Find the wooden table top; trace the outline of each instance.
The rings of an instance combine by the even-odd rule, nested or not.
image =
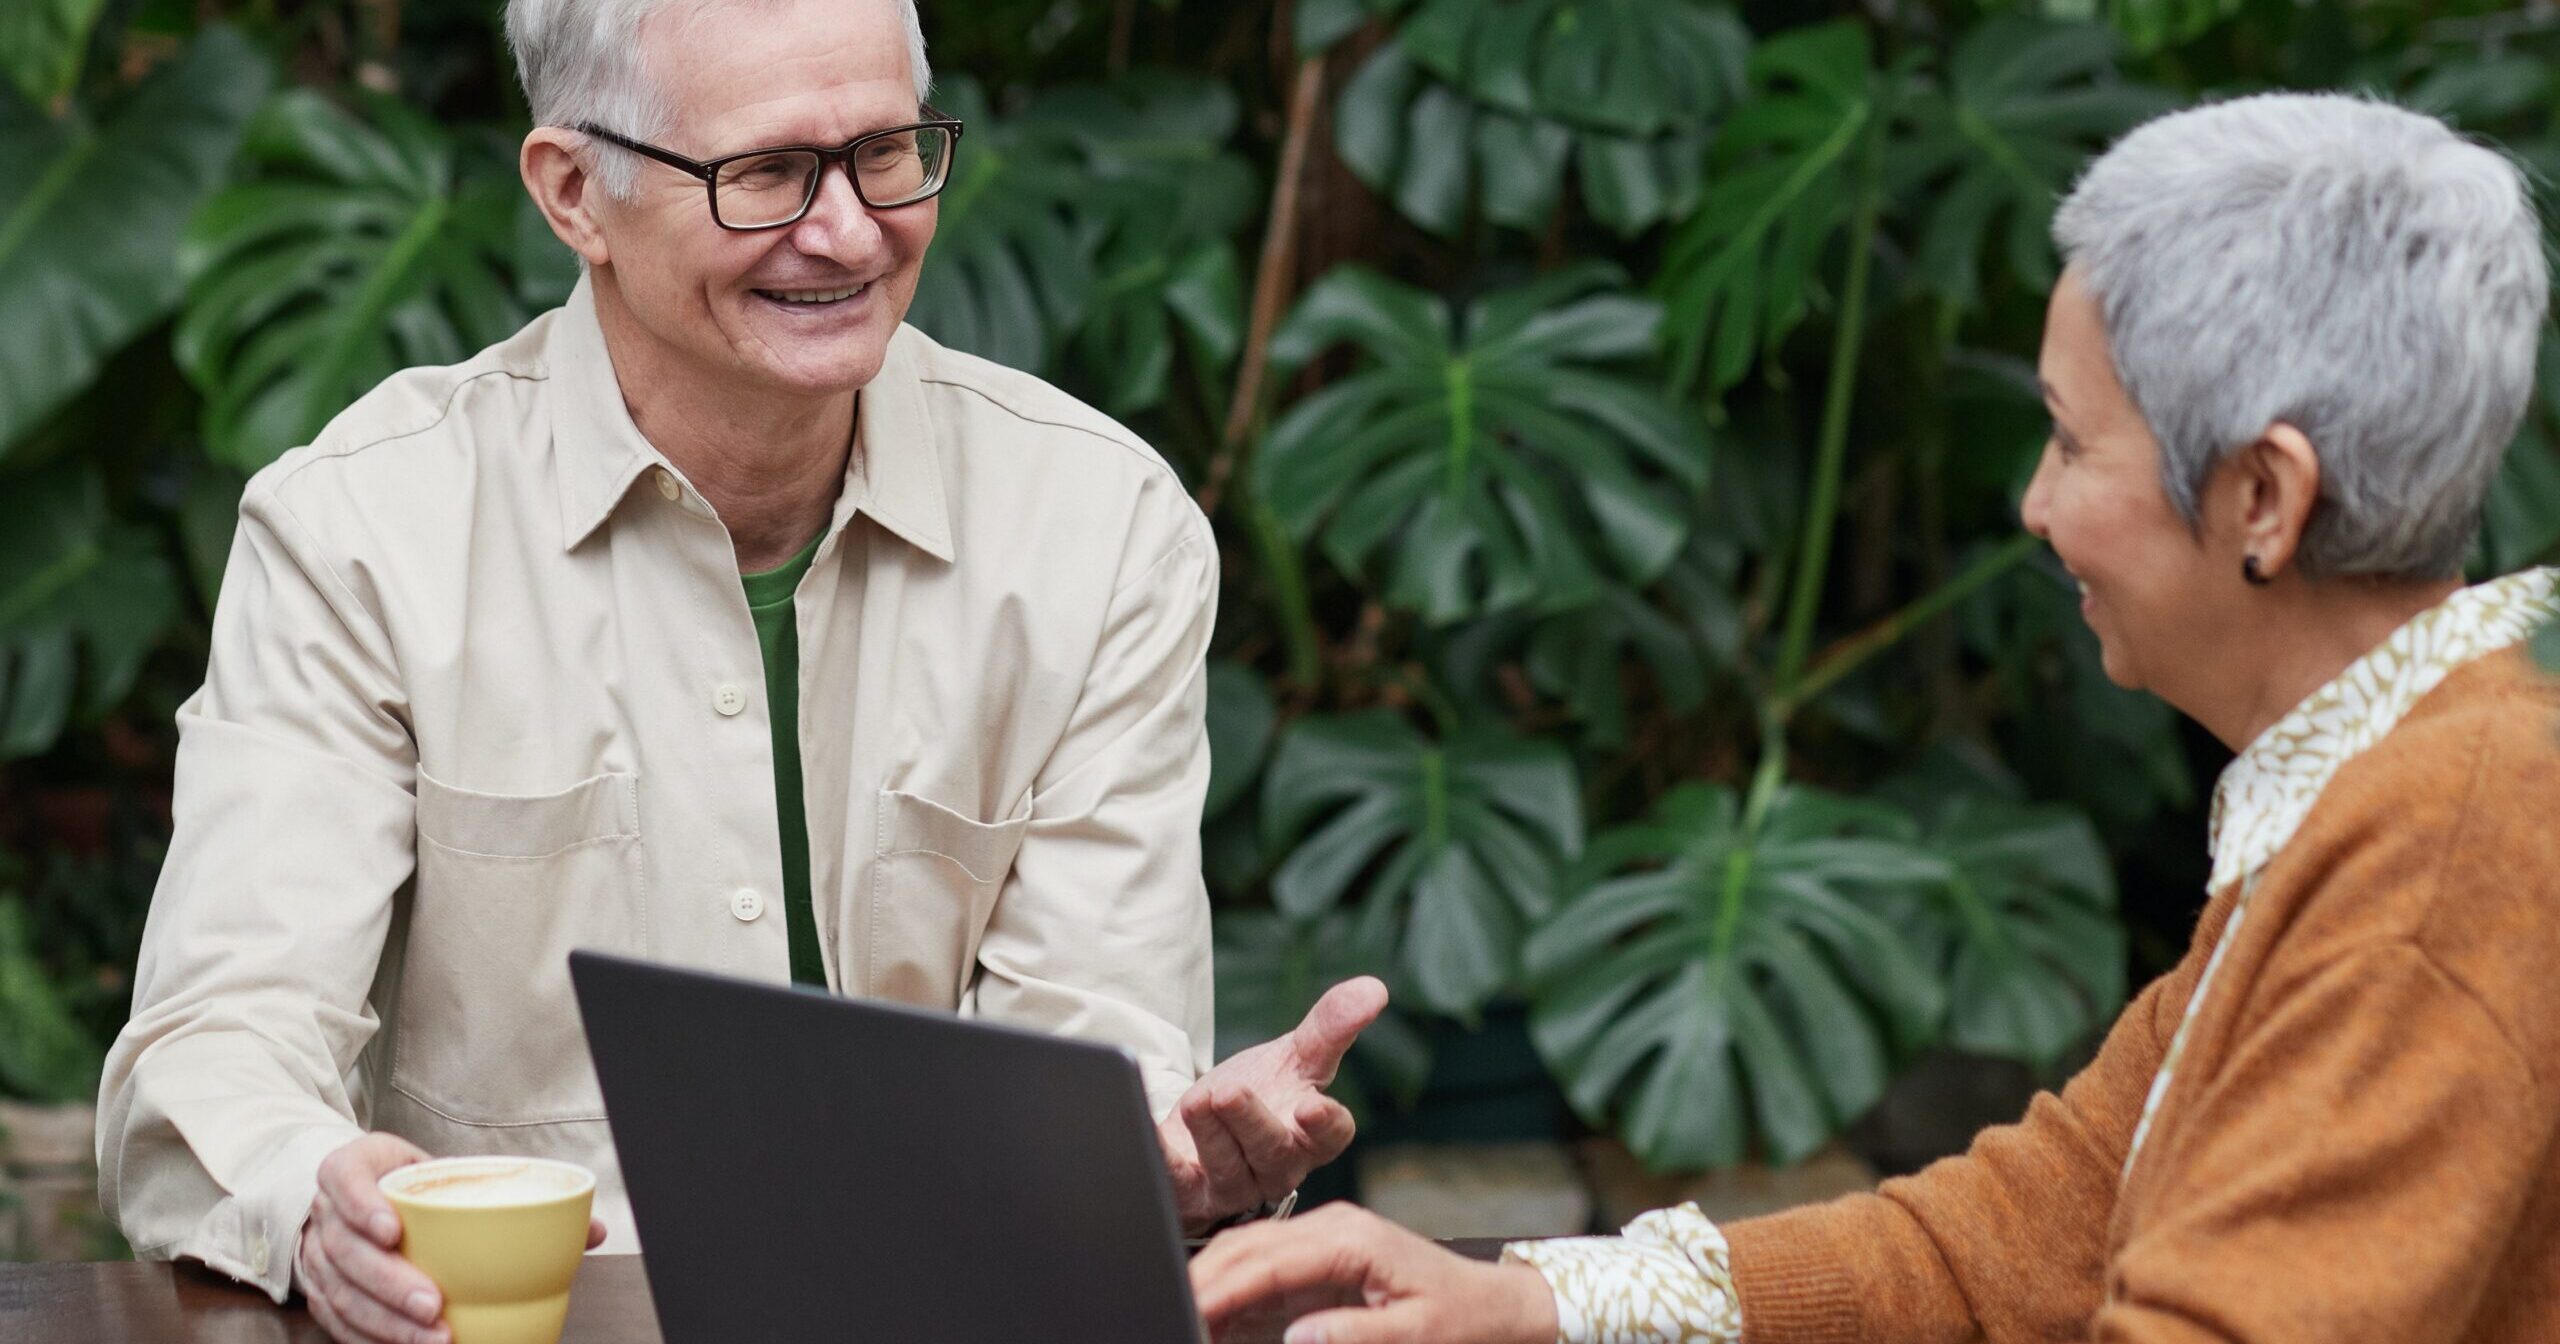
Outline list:
[[[104,1262],[0,1266],[0,1340],[12,1344],[330,1344],[326,1335],[299,1305],[277,1308],[262,1294],[192,1264]],[[637,1256],[596,1256],[586,1259],[574,1288],[562,1344],[659,1344],[661,1340],[642,1264]],[[1278,1344],[1285,1319],[1276,1316],[1241,1322],[1222,1337],[1221,1344]],[[1457,1253],[1485,1261],[1499,1257],[1500,1240],[1464,1240],[1444,1243]]]

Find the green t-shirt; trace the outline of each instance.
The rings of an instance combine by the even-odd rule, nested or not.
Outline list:
[[[740,575],[761,648],[770,717],[790,963],[794,982],[823,988],[827,984],[812,908],[809,848],[798,737],[799,671],[794,595],[824,536],[823,532],[796,555],[774,570]]]

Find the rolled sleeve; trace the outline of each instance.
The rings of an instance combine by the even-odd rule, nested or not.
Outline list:
[[[1534,1267],[1548,1282],[1558,1311],[1559,1344],[1736,1344],[1742,1337],[1741,1315],[1724,1234],[1694,1203],[1641,1215],[1617,1238],[1574,1238],[1514,1243],[1504,1248],[1503,1260]]]
[[[361,1134],[348,1081],[378,1022],[366,1000],[383,951],[394,895],[413,868],[413,756],[382,634],[263,479],[245,496],[214,627],[205,686],[179,710],[173,837],[146,923],[130,1020],[111,1049],[102,1078],[97,1139],[103,1207],[143,1257],[194,1258],[283,1299],[322,1157]]]
[[[1031,820],[981,944],[967,1008],[989,1019],[1126,1047],[1136,1055],[1154,1113],[1164,1115],[1209,1063],[1213,1039],[1209,912],[1200,866],[1199,825],[1208,776],[1205,659],[1215,614],[1219,562],[1205,523],[1185,500],[1186,525],[1177,541],[1118,588],[1108,610],[1099,649],[1068,728],[1038,777]]]

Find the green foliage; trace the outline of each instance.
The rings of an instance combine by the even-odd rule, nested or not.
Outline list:
[[[222,180],[269,79],[264,59],[238,35],[217,28],[101,114],[83,106],[54,119],[0,92],[0,313],[0,453],[99,377],[107,358],[166,316],[184,288],[174,262],[187,216]]]
[[[29,101],[44,105],[69,93],[94,26],[104,8],[106,0],[21,0],[0,9],[0,72]]]
[[[1882,1095],[1897,1055],[1930,1038],[1945,1004],[1937,978],[1895,927],[1865,907],[1866,889],[1923,887],[1946,880],[1947,861],[1920,846],[1913,823],[1892,809],[1803,789],[1782,790],[1755,826],[1746,822],[1730,790],[1690,784],[1665,796],[1645,820],[1595,837],[1585,863],[1601,879],[1579,893],[1530,941],[1526,970],[1535,988],[1532,1035],[1564,1081],[1576,1108],[1596,1123],[1614,1118],[1631,1147],[1654,1168],[1731,1165],[1759,1146],[1781,1164],[1803,1158]]]
[[[1293,366],[1346,342],[1366,355],[1365,369],[1296,404],[1273,428],[1256,461],[1258,494],[1292,535],[1303,540],[1322,526],[1322,546],[1343,572],[1360,576],[1375,552],[1388,551],[1383,598],[1438,623],[1522,604],[1559,611],[1594,599],[1605,567],[1636,582],[1651,579],[1675,556],[1688,530],[1680,492],[1702,489],[1706,471],[1704,436],[1692,420],[1633,378],[1611,369],[1650,355],[1660,314],[1653,304],[1615,290],[1614,269],[1574,266],[1456,310],[1438,297],[1353,266],[1334,271],[1311,289],[1273,340],[1274,359]]]
[[[205,438],[216,459],[246,472],[313,438],[328,420],[372,385],[406,366],[455,363],[510,334],[558,295],[526,295],[515,282],[525,197],[507,160],[479,155],[397,100],[360,96],[361,120],[312,90],[291,90],[271,102],[251,132],[246,154],[255,177],[223,191],[198,214],[186,237],[187,301],[175,340],[178,361],[206,392]]]
[[[2049,233],[2053,211],[2080,166],[2120,132],[2177,104],[2165,91],[2127,83],[2118,76],[2119,43],[2108,29],[2001,16],[1972,32],[1957,50],[1946,73],[1945,87],[1912,99],[1902,108],[1911,125],[1890,159],[1895,199],[1928,203],[1914,268],[1949,300],[1967,309],[1980,305],[1979,259],[1996,225],[2008,266],[2022,284],[2038,291],[2050,289],[2056,273]]]
[[[1750,36],[1728,9],[1685,0],[1421,0],[1373,7],[1402,14],[1394,32],[1344,87],[1336,110],[1337,142],[1344,161],[1413,221],[1440,235],[1458,234],[1476,207],[1486,219],[1520,230],[1543,227],[1555,208],[1569,164],[1591,216],[1621,235],[1631,235],[1689,209],[1700,185],[1700,153],[1713,118],[1738,98]],[[1302,46],[1327,45],[1359,17],[1356,3],[1305,6],[1298,26]]]
[[[99,1046],[74,1018],[32,942],[26,912],[15,896],[0,894],[0,1094],[46,1101],[80,1101],[95,1096],[100,1062]]]
[[[909,319],[939,339],[1016,367],[1055,374],[1063,352],[1105,409],[1120,415],[1153,407],[1166,397],[1178,339],[1186,342],[1205,376],[1222,377],[1242,344],[1242,283],[1232,237],[1255,203],[1251,169],[1223,147],[1237,126],[1238,110],[1232,93],[1206,81],[1162,77],[1053,91],[1014,115],[994,116],[978,84],[961,76],[944,82],[944,109],[968,123],[941,204],[935,244]]]
[[[0,530],[0,761],[35,755],[52,748],[76,715],[92,720],[126,700],[147,658],[180,615],[180,580],[148,530],[110,517],[103,483],[94,470],[67,464],[13,479],[9,485],[13,527]]]
[[[1393,714],[1301,719],[1283,736],[1262,786],[1262,823],[1267,844],[1290,853],[1272,877],[1273,900],[1282,914],[1306,920],[1343,907],[1358,883],[1360,903],[1372,918],[1396,924],[1402,972],[1423,1004],[1441,1012],[1470,1013],[1512,980],[1524,927],[1549,909],[1557,865],[1581,849],[1581,814],[1574,771],[1561,747],[1490,730],[1463,731],[1443,742],[1426,738]]]
[[[1878,116],[1879,93],[1865,28],[1846,21],[1788,33],[1764,42],[1751,59],[1752,99],[1727,120],[1716,140],[1710,185],[1695,211],[1675,226],[1656,288],[1666,297],[1675,387],[1703,383],[1712,393],[1727,390],[1806,318],[1827,244],[1848,223],[1852,206],[1854,153]]]

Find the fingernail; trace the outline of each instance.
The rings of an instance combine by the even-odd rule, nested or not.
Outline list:
[[[370,1222],[373,1237],[386,1245],[396,1243],[400,1234],[400,1224],[395,1216],[387,1213],[374,1215]]]
[[[436,1302],[433,1293],[421,1290],[410,1295],[406,1303],[408,1313],[422,1322],[432,1323],[436,1316]]]
[[[1301,1323],[1290,1327],[1284,1333],[1283,1344],[1325,1344],[1325,1330],[1321,1325],[1310,1323]]]

